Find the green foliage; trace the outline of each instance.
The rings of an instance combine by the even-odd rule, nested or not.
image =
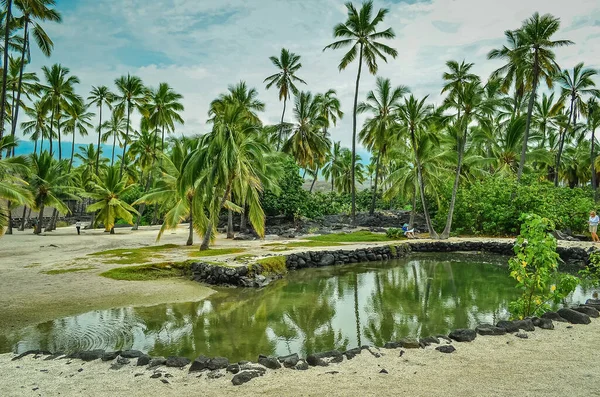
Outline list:
[[[596,251],[590,254],[589,258],[589,262],[585,269],[582,269],[579,273],[580,277],[588,284],[595,287],[600,286],[600,252]]]
[[[191,252],[189,255],[191,257],[201,257],[214,256],[231,254],[244,252],[245,250],[246,249],[236,248],[223,248],[219,249],[211,249]]]
[[[404,237],[404,231],[400,228],[395,228],[391,227],[393,228],[388,228],[386,231],[386,236],[391,239],[399,239],[403,237]]]
[[[67,273],[83,271],[92,270],[96,268],[94,267],[82,267],[78,268],[60,269],[58,269],[41,272],[50,275],[55,275]]]
[[[357,242],[370,242],[389,241],[394,239],[382,234],[373,233],[369,231],[357,231],[350,233],[338,233],[316,236],[308,237],[305,239],[312,241],[319,242],[336,243],[350,242],[348,243]]]
[[[263,270],[261,274],[266,275],[279,275],[287,273],[286,260],[286,256],[276,256],[272,257],[268,257],[260,259],[255,262],[261,266]],[[252,271],[252,266],[250,266],[250,271]]]
[[[392,257],[396,257],[397,255],[397,250],[396,246],[392,245],[389,245],[390,251]]]
[[[291,218],[297,215],[302,215],[305,210],[309,195],[307,191],[302,188],[303,183],[303,179],[300,175],[298,166],[290,156],[284,161],[283,168],[284,172],[278,183],[280,189],[279,194],[273,193],[270,189],[266,190],[262,198],[262,205],[266,214],[271,216],[276,215],[284,215]]]
[[[492,236],[503,235],[515,235],[519,233],[520,227],[519,220],[522,214],[526,213],[535,214],[549,219],[560,230],[568,228],[575,232],[583,232],[587,226],[587,215],[594,207],[593,194],[591,190],[578,188],[554,187],[551,183],[538,181],[534,176],[524,177],[521,184],[517,184],[516,178],[495,176],[476,181],[459,189],[454,214],[453,227],[456,232],[475,235],[480,234]],[[441,201],[441,208],[436,215],[435,224],[440,227],[445,224],[450,193],[450,189],[445,189]]]
[[[521,227],[521,233],[517,239],[515,246],[515,256],[509,260],[510,276],[517,281],[517,288],[522,291],[521,297],[509,303],[509,309],[513,317],[522,319],[529,316],[539,316],[550,309],[549,302],[559,303],[575,289],[579,282],[576,277],[558,272],[558,264],[559,256],[556,252],[557,245],[556,240],[549,232],[555,227],[552,221],[534,214],[526,214],[521,219],[525,221]]]
[[[182,277],[188,274],[192,261],[187,261],[183,262],[171,262],[148,264],[149,265],[134,266],[115,268],[107,271],[100,274],[101,276],[117,280],[136,281],[143,281],[177,277]]]

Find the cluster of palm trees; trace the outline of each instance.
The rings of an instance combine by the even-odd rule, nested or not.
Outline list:
[[[60,64],[42,68],[42,78],[24,71],[30,27],[37,44],[49,55],[53,45],[39,23],[60,20],[51,0],[14,1],[14,6],[23,13],[23,18],[11,16],[11,2],[6,2],[4,55],[2,116],[12,131],[0,137],[0,199],[10,207],[20,203],[40,211],[35,233],[41,233],[45,205],[55,208],[46,230],[53,230],[58,214],[67,211],[67,201],[78,200],[110,233],[119,219],[139,227],[148,205],[154,209],[153,222],[163,219],[160,235],[183,221],[190,221],[188,244],[192,245],[194,230],[203,236],[201,248],[206,249],[214,237],[221,212],[227,212],[227,237],[233,237],[233,213],[241,213],[240,231],[251,226],[259,236],[264,234],[264,214],[261,202],[264,189],[277,193],[285,157],[292,157],[312,180],[311,192],[320,174],[331,183],[331,190],[352,194],[352,216],[356,211],[356,187],[370,176],[372,183],[370,213],[375,211],[378,196],[404,199],[414,210],[421,206],[431,237],[447,238],[451,232],[454,206],[460,185],[493,175],[521,177],[525,172],[558,185],[597,187],[595,129],[600,124],[599,91],[594,87],[597,71],[578,64],[572,69],[561,69],[555,59],[554,48],[573,44],[567,40],[557,40],[559,18],[535,13],[517,29],[505,32],[507,43],[487,56],[505,63],[486,80],[472,73],[473,63],[448,61],[441,106],[428,102],[428,97],[415,97],[409,88],[378,75],[375,87],[363,98],[358,98],[363,63],[375,76],[379,61],[397,57],[397,51],[382,41],[395,38],[392,28],[379,29],[388,12],[385,8],[375,12],[371,1],[365,1],[359,9],[347,3],[348,19],[334,27],[335,41],[323,50],[347,48],[338,67],[341,71],[358,61],[353,109],[352,149],[331,141],[330,131],[345,114],[334,89],[315,94],[298,88],[308,83],[301,78],[301,57],[287,49],[270,59],[277,71],[264,80],[267,89],[276,88],[283,106],[280,123],[265,126],[260,119],[266,105],[258,99],[258,91],[241,81],[211,102],[208,113],[209,133],[176,139],[167,136],[181,123],[182,97],[166,83],[148,89],[139,77],[128,75],[115,79],[115,90],[105,86],[93,87],[86,101],[75,92],[80,80]],[[21,107],[29,119],[21,124],[22,133],[35,141],[34,153],[27,158],[14,156],[16,120]],[[446,222],[440,233],[435,230],[430,214],[433,205],[447,210]],[[97,142],[75,151],[76,137],[86,135],[94,128]],[[365,165],[355,149],[358,141],[371,152],[371,164]],[[61,145],[64,135],[72,135],[70,159],[64,159]],[[111,155],[102,156],[102,142],[112,144]],[[13,226],[5,207],[0,222]],[[362,127],[357,125],[357,114],[367,115]],[[442,205],[441,196],[449,190],[448,202]],[[134,114],[141,119],[139,125],[131,125]],[[16,50],[21,59],[7,56]],[[291,117],[285,113],[292,101]],[[91,125],[97,112],[99,122]],[[542,81],[548,89],[539,88]]]

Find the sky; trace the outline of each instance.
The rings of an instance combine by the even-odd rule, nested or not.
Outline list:
[[[185,126],[177,126],[176,135],[190,135],[207,132],[206,120],[209,103],[231,85],[243,80],[259,90],[259,98],[266,103],[266,111],[260,116],[266,124],[280,122],[282,106],[275,88],[267,91],[262,80],[277,71],[268,56],[279,56],[282,46],[301,56],[302,67],[297,74],[309,84],[300,88],[315,93],[336,89],[345,115],[331,131],[333,140],[340,140],[344,146],[351,146],[352,109],[357,62],[340,72],[337,68],[344,50],[322,50],[333,41],[333,25],[346,21],[346,9],[342,0],[57,0],[57,8],[63,15],[63,24],[47,23],[44,27],[55,43],[54,53],[49,59],[33,49],[31,70],[38,71],[44,65],[60,63],[81,79],[76,91],[86,98],[92,86],[106,85],[114,89],[114,79],[128,73],[141,77],[147,86],[154,87],[165,81],[183,96]],[[433,104],[439,101],[445,62],[451,59],[476,63],[473,70],[485,80],[502,62],[487,60],[486,53],[504,44],[504,30],[518,28],[533,12],[550,13],[561,19],[561,29],[555,39],[570,39],[577,44],[556,50],[558,64],[565,69],[583,61],[589,67],[600,68],[600,0],[374,0],[375,8],[389,8],[389,13],[380,28],[393,28],[397,38],[385,42],[398,50],[398,58],[379,62],[378,75],[390,79],[393,85],[406,85],[419,97],[428,95]],[[375,76],[362,73],[359,100],[374,88]],[[91,136],[80,140],[86,143],[95,141]],[[291,120],[292,114],[288,109],[285,120]]]

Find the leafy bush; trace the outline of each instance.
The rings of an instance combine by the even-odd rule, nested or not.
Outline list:
[[[515,301],[509,303],[509,309],[513,317],[522,319],[529,316],[539,316],[550,309],[548,302],[559,303],[571,293],[579,283],[579,279],[574,276],[558,272],[558,262],[559,256],[556,252],[557,243],[555,238],[549,233],[555,226],[552,221],[534,214],[528,214],[521,217],[525,221],[521,228],[521,233],[517,239],[515,246],[515,256],[509,260],[510,276],[517,281],[517,287],[522,291],[522,295]]]
[[[388,238],[397,239],[404,237],[404,231],[400,228],[395,228],[391,227],[393,228],[388,228],[386,231],[386,235]]]
[[[462,187],[458,190],[453,222],[453,231],[464,234],[503,235],[517,235],[520,230],[519,218],[525,213],[536,214],[549,219],[559,230],[570,229],[574,232],[583,232],[587,226],[587,215],[594,207],[593,192],[587,189],[562,187],[556,188],[551,183],[538,181],[533,177],[524,178],[522,183],[518,185],[514,178],[500,177],[487,178]],[[443,188],[445,197],[441,199],[441,207],[435,217],[434,222],[438,228],[445,224],[450,191],[446,192]]]
[[[588,284],[595,287],[600,286],[600,252],[596,251],[590,254],[589,258],[589,262],[585,269],[583,269],[578,273]]]

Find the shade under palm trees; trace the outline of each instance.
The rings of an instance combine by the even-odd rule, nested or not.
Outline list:
[[[365,61],[370,73],[376,75],[378,68],[377,59],[387,62],[386,54],[394,58],[398,55],[396,50],[376,40],[394,38],[395,34],[391,28],[379,31],[377,25],[381,23],[389,11],[388,9],[380,9],[372,19],[373,7],[373,2],[370,0],[363,3],[359,12],[351,2],[346,3],[347,13],[347,21],[334,26],[334,37],[342,39],[327,46],[323,49],[339,49],[351,46],[350,50],[344,55],[338,67],[340,71],[346,69],[358,55],[358,69],[355,89],[353,115],[352,150],[352,188],[352,212],[353,222],[355,222],[356,210],[356,203],[355,180],[357,113],[359,85],[363,61]]]

